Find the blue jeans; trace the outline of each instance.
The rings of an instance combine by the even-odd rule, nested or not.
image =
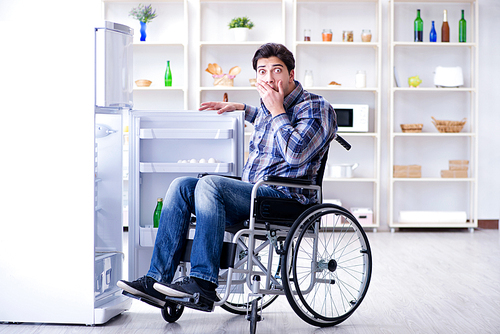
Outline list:
[[[181,177],[174,180],[166,193],[150,267],[147,275],[162,283],[171,283],[180,261],[184,244],[187,237],[191,214],[196,214],[196,228],[190,260],[191,264],[190,276],[218,284],[218,277],[221,253],[224,237],[225,226],[239,223],[249,218],[251,194],[253,184],[233,179],[215,175],[210,175],[200,179],[191,177]],[[283,193],[269,187],[264,186],[259,188],[257,195],[283,198],[287,197]]]

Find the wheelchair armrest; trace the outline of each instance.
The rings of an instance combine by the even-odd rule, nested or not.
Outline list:
[[[237,180],[241,180],[241,177],[235,176],[223,175],[217,174],[201,173],[202,174],[198,174],[198,178],[201,178],[205,176],[212,175],[216,175],[228,178],[236,179]]]
[[[300,186],[308,186],[313,184],[312,180],[310,179],[293,178],[289,177],[283,177],[279,176],[267,175],[268,176],[264,176],[263,180],[267,182],[274,182],[292,184]]]

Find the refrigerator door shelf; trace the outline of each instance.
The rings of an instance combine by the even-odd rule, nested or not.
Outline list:
[[[233,163],[151,163],[141,162],[140,165],[140,172],[143,173],[229,173],[233,172]]]
[[[158,228],[154,228],[151,226],[147,227],[140,227],[139,236],[139,242],[140,246],[145,247],[153,247],[154,245],[155,239],[157,234]]]
[[[139,139],[229,139],[233,138],[233,129],[181,129],[163,128],[161,129],[140,129]]]
[[[97,305],[107,302],[108,297],[112,297],[113,294],[119,290],[115,284],[122,278],[122,272],[123,252],[106,252],[104,253],[95,253],[94,276],[94,293],[96,306]]]

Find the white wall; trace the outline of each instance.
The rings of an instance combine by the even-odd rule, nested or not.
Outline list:
[[[93,100],[93,35],[92,28],[100,22],[101,9],[99,0],[75,0],[71,1],[55,0],[48,3],[35,0],[0,1],[0,16],[3,41],[0,56],[1,81],[0,86],[2,118],[0,136],[3,160],[0,169],[2,177],[1,189],[6,199],[0,202],[0,224],[22,224],[28,214],[38,221],[50,220],[62,226],[68,222],[64,217],[73,216],[73,223],[78,224],[91,219],[89,211],[75,216],[74,212],[92,206],[92,170],[93,149],[92,144],[93,124],[92,112]],[[498,174],[500,137],[496,128],[500,121],[499,104],[494,87],[498,87],[500,43],[497,19],[500,15],[500,2],[496,0],[480,0],[480,92],[479,96],[480,118],[479,150],[480,168],[479,193],[479,219],[499,219],[500,178]],[[388,0],[383,0],[384,71],[388,70],[387,42],[388,16]],[[386,179],[382,180],[381,225],[385,225],[387,202]],[[191,30],[189,63],[197,64],[195,41],[200,32]],[[189,0],[190,23],[197,22],[197,0]],[[387,94],[382,94],[383,130],[387,131]],[[286,0],[287,24],[291,27],[292,0]],[[388,161],[387,146],[383,141],[383,161]],[[383,88],[388,89],[387,77],[383,76]],[[291,34],[287,35],[287,45],[292,46]],[[191,71],[190,80],[199,81],[194,76],[195,71]],[[189,105],[189,109],[197,109],[197,105]],[[190,24],[190,28],[195,30],[196,24]],[[384,172],[389,167],[383,163]],[[64,32],[64,27],[73,29]]]

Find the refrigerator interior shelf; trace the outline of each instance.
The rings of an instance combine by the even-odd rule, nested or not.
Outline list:
[[[177,129],[167,128],[158,128],[156,129],[140,129],[140,139],[229,139],[233,138],[233,129],[183,129],[175,128]]]
[[[228,173],[232,172],[233,163],[164,163],[156,162],[158,163],[140,162],[140,172],[143,173]]]

